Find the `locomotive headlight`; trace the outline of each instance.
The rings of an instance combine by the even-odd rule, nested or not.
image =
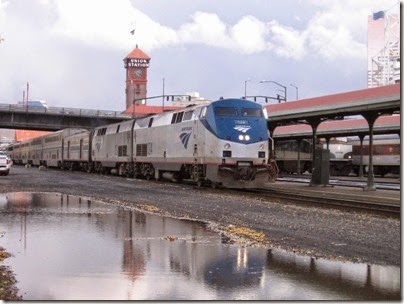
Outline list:
[[[244,140],[244,136],[240,134],[238,137],[238,138],[240,141]]]
[[[261,144],[259,147],[260,150],[264,150],[264,144]]]
[[[230,145],[231,144],[227,143],[224,145],[224,149],[227,149],[225,150],[230,149]]]
[[[249,135],[245,135],[245,140],[248,141],[250,140],[250,136]]]

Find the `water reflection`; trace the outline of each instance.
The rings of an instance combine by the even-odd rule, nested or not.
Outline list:
[[[256,248],[246,248],[233,245],[222,245],[220,235],[208,231],[199,223],[172,219],[149,215],[79,197],[56,194],[26,193],[11,193],[0,196],[0,240],[0,244],[13,253],[14,257],[6,260],[16,273],[24,300],[122,300],[126,299],[139,300],[151,299],[192,300],[383,300],[400,300],[400,268],[396,267],[335,262]]]

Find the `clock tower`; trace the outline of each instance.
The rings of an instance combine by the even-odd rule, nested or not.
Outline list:
[[[147,96],[147,69],[149,65],[150,57],[140,50],[136,44],[136,48],[129,54],[124,58],[124,64],[126,71],[126,109],[130,108],[133,103],[134,105],[134,99],[136,104],[142,104],[142,99],[145,99]]]

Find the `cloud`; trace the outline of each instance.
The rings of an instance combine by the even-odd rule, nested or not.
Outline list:
[[[5,0],[0,0],[0,27],[4,27],[5,21],[6,23],[6,11],[5,11],[8,5],[9,5],[9,1]]]
[[[269,33],[268,25],[263,22],[252,16],[245,16],[236,24],[232,27],[231,32],[231,36],[235,43],[237,47],[241,49],[245,53],[249,54],[271,50],[273,48],[273,44],[269,41],[266,40]]]
[[[192,16],[193,22],[182,25],[177,33],[178,37],[177,41],[181,43],[200,43],[218,47],[228,47],[231,42],[228,36],[228,29],[225,23],[222,22],[216,14],[200,12],[197,12]]]
[[[271,36],[273,40],[273,44],[276,45],[275,52],[278,56],[283,57],[295,59],[297,60],[303,58],[306,53],[305,44],[306,38],[306,34],[300,32],[290,27],[284,26],[275,21],[270,22],[270,28]]]
[[[105,46],[123,50],[133,47],[136,41],[146,52],[155,49],[181,45],[194,44],[206,45],[226,49],[243,54],[253,54],[263,52],[271,52],[280,57],[301,60],[308,54],[316,55],[327,60],[333,60],[339,58],[360,58],[366,56],[366,35],[367,17],[378,5],[366,0],[350,1],[313,1],[312,4],[320,9],[307,23],[306,28],[298,30],[291,25],[285,25],[276,20],[263,21],[251,15],[243,16],[233,24],[224,23],[218,14],[198,11],[190,16],[190,21],[183,24],[177,29],[160,24],[132,6],[129,0],[114,1],[104,0],[55,0],[59,18],[52,29],[54,33],[83,41],[88,44]],[[130,36],[129,31],[136,24],[135,36]]]
[[[280,75],[286,70],[296,69],[301,71],[288,77],[298,77],[299,73],[303,74],[302,79],[307,78],[307,65],[314,62],[316,68],[335,62],[332,68],[341,70],[344,66],[337,64],[339,59],[356,64],[351,70],[356,71],[366,59],[367,17],[373,12],[388,8],[395,0],[371,1],[332,0],[304,2],[310,13],[295,12],[290,7],[290,17],[296,13],[302,15],[299,22],[292,18],[279,20],[271,19],[271,12],[263,14],[252,12],[260,7],[253,7],[245,14],[228,11],[228,16],[221,15],[222,1],[212,4],[212,11],[184,10],[191,13],[187,15],[180,9],[172,11],[171,17],[176,19],[175,26],[158,21],[157,17],[152,18],[135,7],[132,0],[42,0],[22,1],[0,0],[0,36],[6,40],[0,44],[0,64],[2,71],[0,85],[1,100],[15,101],[20,99],[26,82],[30,81],[30,94],[41,93],[41,98],[48,99],[53,106],[58,103],[76,106],[93,102],[98,106],[102,104],[107,108],[114,108],[117,100],[124,100],[124,77],[122,59],[137,44],[147,53],[156,50],[162,60],[169,60],[167,54],[173,55],[176,50],[183,49],[183,64],[188,66],[190,61],[205,59],[208,55],[210,60],[233,73],[217,91],[221,94],[224,87],[232,87],[240,76],[232,72],[239,61],[243,61],[251,74],[266,75],[271,67],[277,66]],[[198,64],[194,83],[208,83],[201,90],[212,90],[212,71],[208,77]],[[166,78],[178,79],[178,90],[182,90],[184,79],[178,74],[170,76],[167,71]],[[135,27],[135,36],[129,33]],[[43,96],[44,92],[50,96]]]
[[[57,22],[53,25],[52,30],[53,34],[66,36],[73,39],[77,39],[87,44],[101,46],[120,48],[127,44],[130,37],[129,32],[131,28],[131,24],[134,20],[135,9],[132,6],[129,1],[118,1],[88,0],[84,1],[76,0],[55,0],[58,17]]]

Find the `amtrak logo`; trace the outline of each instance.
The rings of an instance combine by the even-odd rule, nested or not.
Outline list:
[[[234,129],[243,133],[245,133],[250,129],[252,128],[250,126],[242,125],[238,125],[234,127]]]
[[[181,133],[179,137],[180,137],[181,141],[183,144],[185,149],[187,149],[188,144],[190,136],[191,136],[191,132],[189,133],[184,132],[182,133]]]

